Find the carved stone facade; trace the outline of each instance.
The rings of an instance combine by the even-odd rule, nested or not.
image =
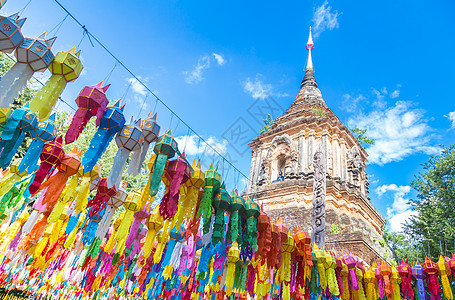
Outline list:
[[[313,74],[311,56],[309,56],[309,62],[304,80],[294,102],[283,115],[277,118],[271,126],[270,130],[258,136],[249,144],[252,154],[248,193],[254,196],[272,218],[281,217],[288,227],[297,226],[311,233],[312,198],[313,192],[313,159],[315,151],[321,145],[326,167],[326,246],[349,251],[352,250],[369,264],[383,256],[386,251],[378,242],[382,238],[385,221],[372,204],[368,195],[368,178],[365,170],[367,159],[367,153],[349,130],[327,106],[318,88]],[[277,180],[281,172],[285,180]]]

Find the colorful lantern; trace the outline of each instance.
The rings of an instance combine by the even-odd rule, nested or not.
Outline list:
[[[65,143],[69,144],[75,141],[83,130],[91,117],[96,116],[96,125],[99,126],[102,118],[107,108],[109,102],[105,94],[110,85],[102,87],[103,81],[94,86],[85,86],[76,99],[76,103],[78,108],[74,115],[71,123],[67,130],[65,137]]]
[[[448,276],[451,274],[450,270],[447,263],[441,255],[438,260],[437,264],[439,271],[443,288],[444,295],[446,299],[453,300],[453,294]]]
[[[36,116],[32,113],[27,113],[22,119],[20,123],[20,127],[30,132],[32,139],[33,139],[30,145],[19,166],[19,171],[23,172],[27,170],[31,174],[36,168],[40,154],[46,142],[52,141],[56,136],[57,132],[55,124],[55,114],[51,115],[49,119],[43,122],[41,121],[36,121]]]
[[[212,239],[212,243],[214,246],[219,243],[224,243],[225,223],[224,219],[225,211],[229,208],[230,202],[230,197],[225,187],[225,183],[223,183],[213,199],[212,204],[215,210],[215,220],[213,230]]]
[[[210,164],[209,169],[205,173],[205,184],[204,191],[202,195],[201,203],[199,209],[198,216],[201,216],[204,221],[203,233],[205,234],[209,232],[210,223],[212,215],[212,204],[213,198],[216,192],[220,187],[221,175],[214,169],[213,164]]]
[[[430,290],[431,298],[434,299],[441,300],[440,295],[442,291],[441,291],[438,280],[438,268],[437,264],[430,259],[431,258],[425,257],[425,263],[421,265],[424,271],[427,275],[427,285],[429,292]]]
[[[140,119],[134,123],[132,119],[132,124],[128,125],[124,125],[121,131],[117,135],[115,139],[116,143],[119,148],[114,158],[113,163],[111,170],[107,179],[107,183],[109,187],[116,185],[119,181],[121,177],[127,161],[131,152],[140,149],[140,144],[141,146],[143,140],[142,131],[140,127]]]
[[[181,185],[185,183],[191,176],[191,172],[190,167],[186,161],[182,157],[178,157],[170,161],[169,161],[165,174],[166,177],[169,182],[167,193],[163,197],[160,204],[160,213],[164,220],[171,219],[174,217],[177,211]]]
[[[77,174],[79,168],[81,164],[80,159],[80,155],[82,151],[78,152],[78,148],[74,148],[69,154],[65,154],[57,166],[58,172],[50,178],[43,184],[40,189],[47,188],[44,194],[42,202],[44,204],[46,204],[49,209],[53,208],[62,192],[70,176]],[[63,207],[66,205],[62,202]]]
[[[151,172],[149,192],[151,198],[157,194],[159,186],[160,185],[164,170],[168,159],[173,157],[178,150],[178,146],[176,141],[174,138],[171,130],[168,130],[163,136],[159,137],[155,144],[154,151],[157,157],[156,158]]]
[[[226,295],[229,296],[232,294],[232,289],[233,289],[236,270],[235,269],[236,264],[240,257],[240,250],[239,250],[237,242],[233,242],[228,252],[228,263],[226,275],[226,282],[225,280],[226,288]]]
[[[54,57],[50,49],[55,41],[56,37],[46,40],[47,31],[45,32],[35,39],[25,38],[23,42],[17,47],[15,53],[17,62],[14,65],[7,73],[2,76],[2,80],[0,82],[0,108],[8,108],[20,91],[32,77],[33,73],[43,71],[49,66]]]
[[[263,263],[267,257],[267,255],[270,251],[272,240],[272,226],[271,221],[268,215],[261,209],[261,212],[258,219],[258,248],[256,252],[256,255],[262,258]]]
[[[184,191],[186,188],[184,199],[179,202],[179,206],[182,205],[181,212],[179,218],[176,223],[176,228],[180,228],[182,221],[185,220],[188,222],[192,219],[195,213],[196,208],[199,196],[199,192],[205,184],[205,173],[201,171],[200,161],[196,164],[194,159],[192,166],[193,171],[189,180],[185,182]]]
[[[18,12],[8,17],[0,16],[0,52],[11,53],[25,40],[21,32],[21,28],[27,18],[19,19]]]
[[[95,165],[92,170],[86,172],[81,166],[79,169],[78,174],[81,178],[81,182],[77,188],[77,197],[75,205],[74,210],[79,213],[81,211],[85,210],[88,203],[88,199],[90,191],[95,189],[98,186],[100,174],[100,169],[98,165]],[[93,184],[96,182],[96,185]]]
[[[153,247],[153,243],[154,243],[157,232],[163,227],[163,220],[160,214],[159,213],[159,208],[157,205],[150,215],[146,223],[148,229],[145,242],[143,248],[143,254],[146,259],[151,255]]]
[[[257,244],[257,220],[260,214],[260,208],[258,204],[248,196],[247,197],[245,203],[245,210],[243,211],[243,215],[246,220],[246,239],[253,251],[256,251],[258,247]]]
[[[411,285],[412,279],[412,269],[409,265],[407,259],[406,261],[402,260],[401,264],[398,267],[398,272],[401,278],[402,284],[402,291],[405,298],[414,300],[414,290],[413,290]]]
[[[38,118],[41,120],[45,120],[49,117],[54,106],[66,86],[67,82],[71,82],[77,79],[82,71],[83,67],[79,58],[80,51],[76,52],[74,47],[66,52],[58,52],[49,66],[49,70],[51,71],[52,75],[43,88],[42,87],[32,99],[30,103],[30,110],[36,113]]]
[[[229,209],[230,213],[229,226],[229,233],[230,237],[229,241],[233,243],[239,239],[241,226],[239,226],[240,222],[241,222],[240,218],[240,214],[242,214],[245,208],[245,204],[243,198],[241,198],[236,190],[232,190],[230,200]],[[207,171],[206,174],[207,177]],[[207,185],[207,179],[206,182]]]
[[[137,193],[133,193],[128,196],[126,202],[125,200],[124,207],[126,208],[126,212],[122,222],[117,232],[116,238],[117,242],[121,242],[126,239],[128,233],[132,223],[134,219],[134,214],[142,209],[142,208],[145,203],[141,203],[139,202],[140,196],[141,195]]]
[[[120,99],[112,106],[108,106],[105,113],[101,119],[99,127],[97,131],[91,141],[88,149],[85,153],[82,162],[85,172],[90,172],[106,149],[108,145],[116,133],[120,131],[125,124],[125,120],[123,112],[124,106],[120,106]]]
[[[106,235],[110,225],[115,212],[119,207],[123,205],[127,198],[128,194],[124,188],[120,187],[115,195],[109,198],[107,202],[107,206],[106,211],[103,215],[103,217],[99,224],[102,226],[98,226],[97,230],[95,233],[95,238],[101,241]]]
[[[375,290],[375,286],[376,280],[375,273],[370,266],[366,271],[364,275],[364,279],[366,286],[366,294],[367,300],[376,300],[375,295],[376,294]],[[349,290],[348,293],[349,295]]]
[[[0,155],[0,167],[4,169],[10,164],[12,159],[22,143],[25,137],[24,132],[30,132],[36,125],[36,116],[27,112],[29,112],[28,105],[27,107],[15,109],[9,116],[2,132],[0,136],[0,148],[2,151]],[[27,121],[29,126],[23,126],[23,119],[31,119]]]
[[[108,187],[107,180],[107,178],[101,178],[101,179],[98,185],[97,192],[96,196],[88,202],[88,203],[87,207],[91,207],[90,212],[90,217],[94,216],[96,214],[108,203],[109,199],[117,194],[117,191],[115,187]]]
[[[423,280],[427,277],[426,276],[421,265],[420,266],[419,262],[416,262],[415,266],[412,269],[412,274],[413,276],[416,280],[418,292],[418,299],[421,300],[426,300],[426,293],[424,284]]]
[[[50,172],[53,166],[59,164],[62,160],[65,154],[62,145],[63,139],[61,135],[53,141],[45,144],[41,153],[39,157],[41,161],[41,165],[35,175],[33,182],[30,184],[29,189],[30,194],[35,194],[38,190],[46,177]]]
[[[3,176],[0,181],[0,196],[2,196],[10,190],[14,185],[17,182],[23,177],[27,175],[26,171],[23,173],[19,173],[18,166],[20,162],[20,160],[15,160],[10,166],[8,173]]]
[[[143,142],[140,151],[134,151],[127,171],[131,176],[137,176],[139,173],[151,143],[156,141],[159,135],[160,127],[156,122],[156,117],[157,117],[156,113],[152,116],[150,112],[147,118],[142,121],[141,126],[143,138]]]

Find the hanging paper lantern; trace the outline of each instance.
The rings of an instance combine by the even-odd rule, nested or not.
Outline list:
[[[150,256],[153,248],[153,244],[157,233],[163,226],[163,222],[164,222],[160,214],[159,213],[159,208],[157,205],[150,215],[146,223],[148,229],[146,239],[143,248],[143,254],[146,259]]]
[[[370,266],[366,271],[364,277],[364,279],[366,287],[366,292],[367,300],[376,300],[375,295],[375,284],[376,280],[375,273]]]
[[[0,9],[6,4],[7,0],[0,0]]]
[[[212,204],[215,210],[215,220],[213,228],[212,243],[215,247],[219,243],[224,243],[225,223],[224,217],[225,215],[225,210],[229,209],[230,201],[230,196],[226,190],[224,181],[213,199]]]
[[[107,178],[101,178],[100,182],[98,184],[97,193],[95,197],[89,201],[88,202],[87,207],[91,207],[89,216],[91,217],[98,213],[101,209],[103,207],[108,203],[109,199],[117,194],[117,190],[116,190],[115,186],[111,187],[108,187],[107,180]]]
[[[451,274],[448,264],[440,254],[440,256],[437,264],[443,288],[444,295],[446,299],[454,300],[453,299],[453,294],[448,276]]]
[[[125,242],[125,248],[130,250],[133,244],[133,243],[137,238],[139,236],[139,232],[142,226],[142,221],[146,219],[150,216],[151,210],[151,206],[148,204],[146,204],[138,211],[134,214],[134,220],[132,223],[130,229],[129,227],[129,232]],[[130,254],[132,253],[131,251]]]
[[[173,157],[178,150],[178,146],[176,141],[174,138],[171,130],[168,130],[163,136],[159,137],[155,144],[154,151],[157,156],[153,165],[151,173],[149,193],[150,193],[150,197],[156,196],[166,164],[168,159]]]
[[[128,194],[124,188],[120,187],[116,194],[114,196],[110,197],[107,203],[106,211],[104,213],[97,227],[95,234],[95,241],[96,245],[94,245],[91,255],[94,257],[96,256],[99,250],[101,243],[102,239],[106,236],[107,233],[116,209],[123,205],[127,198]]]
[[[100,173],[100,169],[98,165],[95,165],[91,171],[85,172],[82,166],[79,169],[78,174],[81,178],[81,182],[77,188],[77,196],[75,205],[74,210],[78,213],[81,211],[85,210],[88,203],[88,198],[91,191],[96,189],[98,185],[99,181]]]
[[[431,298],[434,299],[441,300],[440,295],[442,291],[441,291],[438,280],[438,268],[437,264],[430,259],[431,258],[425,257],[425,263],[421,265],[424,271],[427,275],[427,285],[429,292],[430,290]]]
[[[397,267],[396,269],[395,265],[392,265],[392,278],[393,296],[393,300],[401,300],[401,296],[400,289],[401,279],[398,272]]]
[[[21,28],[27,18],[19,19],[18,12],[8,17],[0,16],[0,52],[11,53],[25,40],[21,32]]]
[[[26,153],[23,158],[19,167],[20,172],[28,171],[30,174],[34,171],[38,162],[39,156],[46,142],[52,141],[56,136],[57,132],[55,124],[55,114],[52,114],[50,118],[44,122],[40,121],[36,121],[36,116],[32,113],[27,113],[21,120],[20,125],[25,131],[29,131],[32,138],[32,141]]]
[[[349,253],[349,255],[343,257],[344,262],[347,266],[351,277],[352,286],[357,292],[359,289],[359,284],[357,280],[356,271],[357,261],[358,261],[354,255],[351,254],[353,253]]]
[[[143,140],[142,131],[140,127],[140,120],[133,122],[129,125],[124,125],[122,129],[115,138],[116,143],[119,148],[114,158],[113,163],[111,170],[107,179],[107,183],[109,187],[116,185],[119,181],[121,177],[127,161],[131,152],[139,149],[141,144]]]
[[[139,202],[140,197],[140,193],[131,193],[127,198],[124,204],[125,209],[126,207],[126,212],[121,224],[117,232],[116,238],[117,242],[124,241],[126,238],[132,223],[134,219],[134,214],[142,209],[145,204]]]
[[[33,182],[30,184],[29,189],[30,194],[35,194],[48,174],[49,174],[53,166],[59,164],[62,160],[65,154],[62,145],[63,139],[61,135],[53,141],[45,144],[41,153],[39,157],[41,161],[41,165],[35,175]]]
[[[257,220],[260,214],[260,209],[259,205],[248,196],[247,197],[245,203],[245,209],[243,212],[244,217],[246,220],[246,238],[251,248],[255,251],[257,250]]]
[[[165,174],[166,177],[169,182],[167,193],[163,197],[160,204],[160,213],[164,220],[171,219],[174,217],[177,211],[181,185],[185,183],[191,176],[191,171],[187,161],[180,157],[176,157],[178,158],[169,161]],[[184,158],[184,152],[183,155]]]
[[[25,137],[25,132],[30,132],[37,122],[36,117],[32,114],[28,114],[29,110],[27,105],[26,107],[16,109],[9,115],[8,119],[0,136],[0,147],[1,151],[0,158],[0,167],[4,169],[9,165],[12,159],[22,143]],[[29,126],[24,125],[23,119],[30,119],[26,121]]]
[[[210,164],[209,169],[205,173],[205,184],[204,191],[202,195],[201,203],[199,209],[198,215],[201,216],[204,221],[203,233],[205,234],[209,232],[211,219],[212,215],[212,204],[213,198],[215,194],[220,187],[221,175],[214,169],[213,164]]]
[[[181,212],[179,218],[176,223],[176,228],[180,228],[181,224],[184,219],[189,223],[194,216],[199,196],[199,192],[201,188],[205,185],[205,173],[201,171],[200,161],[196,164],[194,159],[192,166],[193,171],[189,180],[185,182],[184,190],[186,189],[183,201],[181,199],[178,206],[182,205]]]
[[[271,221],[268,215],[261,209],[260,215],[258,219],[258,248],[256,252],[256,255],[262,258],[263,263],[267,257],[268,253],[270,252],[272,240],[272,226]]]
[[[42,202],[43,205],[46,204],[48,209],[52,210],[63,190],[70,176],[76,175],[81,164],[79,156],[83,152],[81,151],[78,152],[78,148],[74,148],[69,154],[65,154],[57,166],[58,172],[50,178],[43,184],[42,184],[41,188],[47,188],[44,194]],[[57,209],[60,213],[56,212],[59,216],[66,204],[62,201],[60,201],[60,205]]]
[[[414,300],[414,290],[413,290],[411,285],[412,279],[412,269],[409,265],[407,259],[406,261],[402,260],[401,264],[398,267],[398,272],[401,278],[402,284],[402,291],[404,296],[408,299],[410,298]]]
[[[2,76],[2,80],[0,82],[0,108],[8,108],[20,91],[32,77],[34,72],[44,71],[50,64],[54,57],[50,49],[55,41],[56,37],[46,40],[47,31],[45,32],[35,39],[25,38],[23,42],[17,47],[15,53],[17,62],[14,65],[7,73]]]
[[[73,117],[70,125],[67,130],[65,137],[65,143],[70,144],[76,140],[87,124],[91,117],[96,116],[96,125],[99,126],[102,118],[107,108],[109,102],[105,94],[110,85],[102,87],[103,81],[94,86],[85,86],[76,99],[76,103],[78,108]]]
[[[232,190],[230,198],[229,210],[230,212],[229,226],[230,242],[233,243],[239,239],[241,227],[239,226],[240,222],[240,216],[245,208],[245,204],[243,198],[241,198],[236,190]],[[207,171],[206,174],[207,177]]]
[[[426,293],[424,284],[423,280],[427,277],[426,276],[421,265],[420,266],[419,262],[416,262],[415,266],[412,269],[412,274],[413,276],[416,280],[417,285],[418,293],[419,300],[425,300],[426,298]]]
[[[20,162],[20,160],[15,160],[10,166],[8,173],[3,176],[0,181],[0,196],[2,196],[12,188],[16,182],[18,182],[23,177],[27,175],[27,172],[19,173],[18,166]]]
[[[290,291],[291,271],[292,273],[291,266],[291,254],[295,249],[295,243],[293,238],[287,233],[285,233],[286,238],[282,238],[283,242],[283,267],[281,271],[281,280],[283,283],[283,299],[289,300],[290,298]]]
[[[125,124],[125,120],[123,112],[124,106],[120,106],[120,99],[112,106],[108,106],[105,113],[101,119],[99,127],[97,131],[91,141],[88,150],[86,151],[82,160],[82,163],[86,172],[90,171],[95,165],[106,149],[108,145],[116,133],[120,131]]]
[[[226,279],[225,283],[226,285],[226,295],[229,296],[232,294],[232,290],[234,285],[235,273],[235,267],[236,263],[239,259],[240,255],[240,250],[239,250],[237,242],[233,242],[228,252],[228,263],[226,275]]]
[[[392,272],[391,267],[387,265],[383,260],[382,263],[379,267],[379,272],[383,279],[384,283],[384,292],[388,299],[391,299],[392,297],[392,287],[391,278]]]
[[[82,71],[83,67],[79,58],[80,51],[76,52],[74,47],[66,52],[58,52],[49,66],[49,70],[51,71],[52,75],[43,88],[40,89],[30,102],[30,110],[36,113],[38,118],[41,120],[46,120],[50,115],[59,97],[68,83],[77,79]]]
[[[160,130],[160,126],[156,122],[156,116],[157,118],[156,112],[152,118],[151,111],[147,118],[142,121],[141,126],[143,138],[143,142],[141,148],[133,153],[127,172],[129,174],[136,177],[139,173],[151,143],[157,140]]]

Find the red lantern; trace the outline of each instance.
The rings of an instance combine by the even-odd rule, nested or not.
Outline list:
[[[41,152],[40,156],[41,164],[38,170],[35,175],[34,179],[32,183],[29,187],[29,191],[32,195],[36,193],[39,189],[42,183],[51,170],[53,166],[61,162],[65,154],[62,145],[63,139],[61,135],[53,141],[45,144]]]

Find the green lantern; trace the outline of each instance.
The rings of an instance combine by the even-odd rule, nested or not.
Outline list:
[[[157,193],[166,164],[167,160],[173,157],[178,150],[178,146],[176,141],[174,138],[171,130],[168,130],[163,136],[159,137],[154,147],[154,151],[157,156],[155,161],[151,170],[152,174],[150,181],[150,186],[149,190],[150,194],[150,197],[154,197]]]
[[[233,190],[231,194],[229,207],[230,213],[229,228],[230,242],[234,242],[238,240],[240,237],[240,233],[241,221],[239,217],[243,212],[245,208],[245,203],[243,199],[239,196],[237,191]]]
[[[201,200],[198,216],[202,216],[204,222],[203,233],[205,234],[209,232],[212,212],[212,203],[215,192],[220,188],[221,175],[214,169],[213,164],[210,164],[209,169],[205,173],[205,185]]]
[[[247,240],[254,251],[256,251],[258,247],[257,244],[257,221],[260,214],[260,209],[259,205],[248,196],[247,197],[245,203],[245,210],[243,211],[243,215],[246,220],[246,228]]]
[[[224,223],[224,218],[225,210],[229,209],[230,201],[230,197],[228,193],[225,188],[225,184],[223,183],[213,199],[212,204],[215,209],[215,220],[213,233],[212,238],[212,242],[214,246],[219,242],[224,243],[224,230],[225,232]]]

